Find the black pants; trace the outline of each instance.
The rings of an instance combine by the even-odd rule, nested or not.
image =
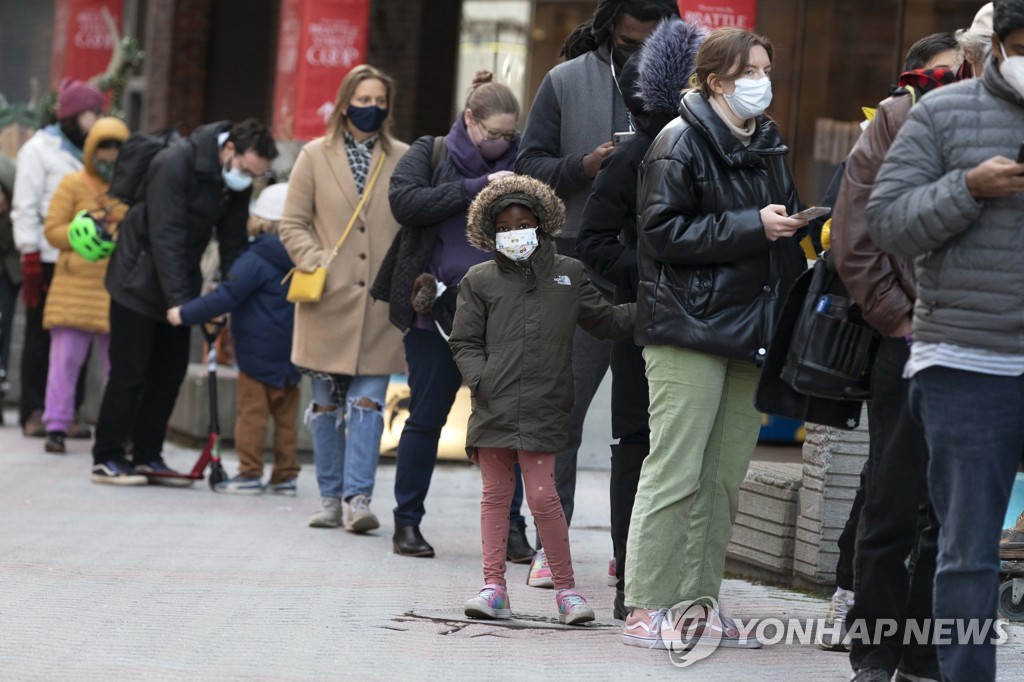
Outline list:
[[[190,343],[190,327],[175,327],[131,310],[112,300],[110,314],[110,350],[111,370],[100,409],[93,452],[95,462],[100,463],[125,456],[125,444],[130,441],[133,446],[133,460],[136,465],[149,462],[161,456],[167,425],[188,366]]]
[[[865,474],[864,501],[858,527],[855,558],[855,602],[850,614],[849,627],[855,628],[861,619],[873,642],[876,622],[881,619],[893,619],[899,626],[896,634],[881,641],[877,646],[855,638],[851,643],[851,662],[853,669],[880,668],[892,674],[901,662],[907,672],[936,676],[938,668],[934,646],[903,645],[906,618],[931,619],[931,595],[936,563],[938,523],[933,520],[920,532],[922,508],[928,509],[927,467],[928,451],[922,427],[912,418],[908,402],[909,381],[902,379],[902,372],[909,355],[907,344],[901,339],[884,339],[880,347],[872,373],[872,398],[868,406],[870,443],[869,458]]]
[[[39,306],[33,308],[25,307],[24,336],[21,361],[20,383],[19,423],[23,426],[34,411],[44,411],[50,351],[50,333],[43,326],[46,292],[44,291]],[[84,399],[85,381],[87,370],[87,364],[82,367],[77,381],[75,402],[76,410],[80,408]],[[54,276],[55,264],[42,263],[43,276],[48,290]]]
[[[584,422],[591,403],[609,367],[611,348],[611,341],[598,339],[577,326],[574,334],[572,350],[572,363],[574,387],[574,400],[569,419],[568,447],[557,454],[555,469],[556,487],[567,523],[571,525],[574,508],[578,452],[581,445]],[[575,238],[559,238],[555,239],[559,254],[577,258]],[[612,300],[613,288],[611,284],[588,269],[588,275],[607,300]],[[542,547],[539,530],[536,539],[537,548]]]
[[[650,444],[649,415],[649,392],[642,349],[630,339],[621,339],[613,342],[611,357],[612,385],[612,435],[619,439],[619,444],[612,446],[610,489],[611,534],[616,565],[617,590],[624,591],[625,560],[629,526],[643,462],[649,453]]]
[[[10,365],[10,355],[13,321],[20,285],[13,284],[6,273],[0,273],[0,364],[9,380],[11,370]]]
[[[867,474],[868,463],[866,460],[860,475],[860,482],[853,501],[846,524],[838,540],[838,547],[839,553],[836,570],[836,584],[838,588],[854,591],[854,560],[857,530],[864,500],[865,478]]]
[[[44,409],[50,345],[50,333],[43,328],[43,315],[45,304],[45,291],[38,307],[25,307],[24,338],[22,350],[20,381],[20,423],[23,427],[32,412]],[[42,263],[43,276],[47,289],[52,281],[55,265],[48,263]]]

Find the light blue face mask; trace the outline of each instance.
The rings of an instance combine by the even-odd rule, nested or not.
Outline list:
[[[240,171],[234,166],[233,161],[229,161],[225,168],[222,171],[222,178],[228,188],[233,191],[238,192],[244,191],[251,187],[253,181],[252,177]]]

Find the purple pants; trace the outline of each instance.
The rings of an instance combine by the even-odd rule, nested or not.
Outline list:
[[[105,377],[109,376],[110,367],[109,356],[109,335],[91,332],[69,327],[55,327],[50,330],[51,339],[44,414],[43,419],[47,432],[56,431],[67,432],[75,419],[75,391],[78,378],[87,358],[91,343],[95,339],[103,361]]]

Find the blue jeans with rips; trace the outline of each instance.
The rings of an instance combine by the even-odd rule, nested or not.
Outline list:
[[[330,382],[315,378],[312,381],[312,403],[306,413],[306,421],[311,431],[317,480],[321,496],[341,498],[344,502],[359,494],[372,497],[384,424],[384,408],[389,376],[347,376],[335,375]],[[363,397],[374,403],[374,407],[359,405]],[[314,411],[314,406],[338,408],[330,411]],[[341,396],[345,405],[339,405]]]
[[[1024,444],[1024,376],[996,376],[935,366],[920,371],[911,379],[910,404],[914,416],[922,423],[929,450],[928,485],[933,505],[940,524],[938,557],[934,588],[934,618],[952,620],[951,642],[937,646],[941,673],[946,680],[995,680],[996,652],[992,639],[999,634],[993,629],[997,608],[1000,534]],[[957,641],[960,630],[974,627],[984,634],[966,641]]]

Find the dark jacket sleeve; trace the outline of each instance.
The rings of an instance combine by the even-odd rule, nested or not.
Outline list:
[[[560,193],[566,192],[585,186],[588,181],[583,174],[583,154],[573,154],[564,157],[560,156],[561,144],[561,101],[550,73],[544,77],[528,116],[515,166],[516,173],[530,176],[543,181]]]
[[[391,178],[389,188],[389,201],[393,215],[400,224],[412,227],[422,227],[434,224],[466,210],[468,204],[465,199],[462,182],[458,179],[433,186],[434,171],[432,163],[434,136],[424,136],[415,141],[397,164]],[[445,155],[440,164],[452,164],[451,160]]]
[[[837,271],[850,294],[862,309],[865,319],[882,334],[889,336],[912,315],[914,301],[905,291],[891,261],[892,257],[877,246],[869,233],[866,209],[877,174],[893,141],[912,105],[911,97],[901,97],[881,103],[873,120],[861,136],[848,159],[841,187],[834,207],[831,234],[831,248]]]
[[[710,214],[701,214],[699,197],[694,194],[698,190],[687,163],[674,157],[661,157],[648,163],[639,196],[638,237],[657,261],[674,264],[697,265],[726,263],[768,251],[770,246],[760,215],[760,208],[753,206]],[[791,203],[796,202],[795,193],[786,198]]]
[[[578,323],[584,330],[599,339],[610,339],[627,338],[633,336],[636,317],[636,303],[628,303],[616,305],[608,303],[586,274],[585,269],[581,266],[577,275],[580,282],[580,295]]]
[[[223,278],[229,273],[235,261],[246,245],[248,240],[246,227],[249,215],[248,206],[252,191],[247,191],[233,196],[223,216],[217,226],[217,237],[220,261],[220,270]]]
[[[595,179],[592,192],[586,204],[582,215],[580,232],[577,238],[577,253],[580,259],[602,277],[623,288],[633,290],[639,277],[636,248],[620,242],[620,234],[625,224],[635,221],[637,177],[639,161],[633,148],[636,138],[631,142],[612,153]]]
[[[966,184],[967,168],[945,171],[944,154],[926,100],[913,108],[909,117],[897,136],[877,177],[867,208],[870,235],[879,246],[888,252],[907,257],[916,257],[940,248],[965,231],[979,218],[984,204],[972,196]]]
[[[235,262],[224,280],[212,291],[204,296],[195,299],[182,306],[181,311],[182,324],[194,325],[235,311],[259,288],[262,282],[258,258],[250,253],[243,253]]]
[[[473,289],[472,276],[468,275],[459,283],[456,312],[454,318],[453,328],[449,341],[456,363],[467,385],[475,396],[483,375],[486,364],[486,342],[487,310],[486,303],[480,295]]]
[[[148,173],[145,205],[151,253],[161,288],[169,306],[181,305],[191,299],[188,274],[190,269],[187,260],[188,248],[187,244],[188,228],[186,219],[190,176],[192,171],[187,145],[170,148],[154,159],[152,172]]]

